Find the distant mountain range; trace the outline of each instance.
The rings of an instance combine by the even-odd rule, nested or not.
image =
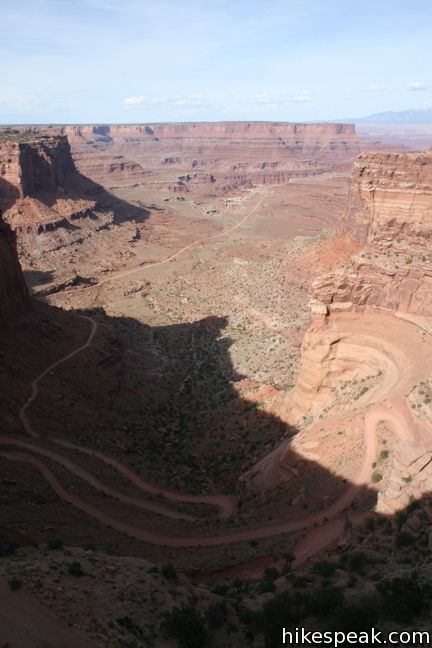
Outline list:
[[[364,123],[397,124],[405,125],[412,124],[416,124],[420,125],[424,124],[428,124],[432,125],[432,109],[428,109],[424,110],[389,111],[373,114],[365,117],[349,120],[358,123]]]

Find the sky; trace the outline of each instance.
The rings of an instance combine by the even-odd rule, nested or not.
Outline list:
[[[167,0],[0,0],[0,123],[128,123],[166,121],[249,120],[313,121],[352,118],[389,110],[432,108],[432,0]]]

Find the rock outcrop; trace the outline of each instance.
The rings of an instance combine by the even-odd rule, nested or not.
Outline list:
[[[4,219],[18,235],[40,233],[54,230],[60,227],[72,230],[72,221],[92,215],[96,204],[97,192],[103,189],[81,177],[77,171],[72,157],[69,143],[65,135],[46,136],[39,133],[10,131],[2,134],[4,138],[0,142],[0,207],[3,211]]]
[[[367,322],[361,314],[369,311],[395,314],[398,318],[414,322],[424,329],[427,318],[432,317],[432,304],[429,298],[432,288],[432,256],[430,251],[432,235],[432,152],[403,154],[374,152],[360,155],[354,167],[348,202],[341,228],[343,237],[351,236],[357,246],[357,252],[343,264],[321,277],[312,284],[311,307],[313,322],[302,343],[302,364],[298,382],[290,397],[289,418],[293,423],[305,416],[325,413],[338,400],[337,387],[341,380],[361,379],[387,369],[391,375],[394,367],[405,364],[391,344],[384,343],[385,330],[377,350],[375,332],[366,329],[361,342],[361,320],[357,322],[357,338],[349,329],[342,335],[338,318],[349,312],[358,313],[366,327]]]
[[[432,151],[422,153],[373,153],[360,155],[354,167],[350,197],[342,228],[359,242],[359,251],[348,264],[320,278],[313,286],[314,303],[331,311],[371,306],[418,315],[432,316],[432,304],[429,297],[432,287],[432,257],[431,253],[432,227]]]
[[[2,220],[0,212],[0,326],[7,324],[18,314],[24,309],[28,294],[22,271],[18,260],[15,235],[7,224]]]
[[[298,124],[283,122],[211,122],[197,123],[53,127],[48,132],[66,135],[71,145],[75,161],[80,172],[109,187],[141,184],[169,192],[191,192],[215,195],[229,193],[259,184],[284,184],[295,178],[331,172],[349,171],[360,149],[354,126],[350,124]]]
[[[30,137],[7,140],[0,143],[0,190],[2,197],[23,197],[31,195],[39,191],[44,191],[54,193],[63,188],[66,176],[76,170],[71,156],[69,143],[65,136],[37,136],[33,139]]]

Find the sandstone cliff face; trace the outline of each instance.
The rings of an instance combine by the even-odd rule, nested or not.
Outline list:
[[[156,137],[189,137],[193,138],[212,137],[223,137],[237,135],[245,137],[290,137],[294,135],[305,136],[339,136],[344,135],[348,137],[355,137],[355,127],[351,124],[337,124],[333,123],[311,124],[280,122],[200,122],[196,123],[167,123],[136,125],[74,126],[61,127],[59,131],[70,139],[84,138],[89,139],[102,139],[126,137],[150,139]]]
[[[325,413],[337,399],[337,387],[341,380],[362,379],[374,375],[381,369],[387,375],[394,375],[396,367],[405,365],[409,361],[398,357],[396,348],[386,340],[385,329],[377,343],[377,319],[367,325],[367,313],[380,313],[383,319],[386,311],[408,320],[432,317],[432,258],[431,251],[432,229],[432,151],[418,154],[372,153],[360,155],[354,167],[347,208],[341,225],[342,235],[354,238],[358,251],[346,262],[313,282],[311,307],[313,322],[302,343],[302,363],[298,382],[291,395],[288,408],[290,421],[296,422],[306,415]],[[349,315],[353,325],[342,328]],[[388,334],[389,340],[397,335],[394,331]],[[354,337],[354,327],[358,332]]]
[[[18,314],[23,310],[27,299],[27,289],[20,265],[17,256],[15,236],[6,223],[4,223],[0,214],[0,326],[7,324]]]
[[[68,141],[64,135],[54,137],[37,137],[32,141],[10,141],[0,142],[0,198],[29,196],[38,191],[54,192],[63,187],[66,176],[75,171]]]
[[[349,171],[359,151],[359,142],[352,124],[305,124],[262,122],[197,123],[53,127],[48,132],[66,135],[71,145],[74,158],[80,171],[107,187],[142,184],[169,192],[190,191],[207,195],[230,193],[259,184],[285,184],[293,178],[332,172]],[[189,175],[193,179],[187,184],[183,179]]]
[[[68,141],[65,135],[49,136],[28,132],[24,134],[12,133],[10,140],[0,142],[0,207],[3,211],[4,220],[19,234],[36,234],[62,227],[70,227],[70,221],[76,218],[85,217],[95,205],[95,201],[86,196],[81,198],[76,186],[70,187],[72,180],[78,177]]]
[[[432,316],[432,303],[429,298],[432,287],[432,258],[431,251],[432,229],[432,151],[419,154],[397,154],[373,153],[360,155],[354,167],[349,203],[342,228],[359,242],[359,253],[353,257],[348,265],[320,278],[313,286],[313,296],[315,300],[312,310],[326,309],[335,310],[372,306],[419,315]]]

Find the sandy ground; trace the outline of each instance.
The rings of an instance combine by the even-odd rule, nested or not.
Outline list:
[[[65,628],[64,623],[57,618],[41,605],[35,597],[24,590],[12,592],[7,583],[0,579],[0,645],[9,643],[12,648],[95,648],[96,644],[80,636],[73,631]]]

